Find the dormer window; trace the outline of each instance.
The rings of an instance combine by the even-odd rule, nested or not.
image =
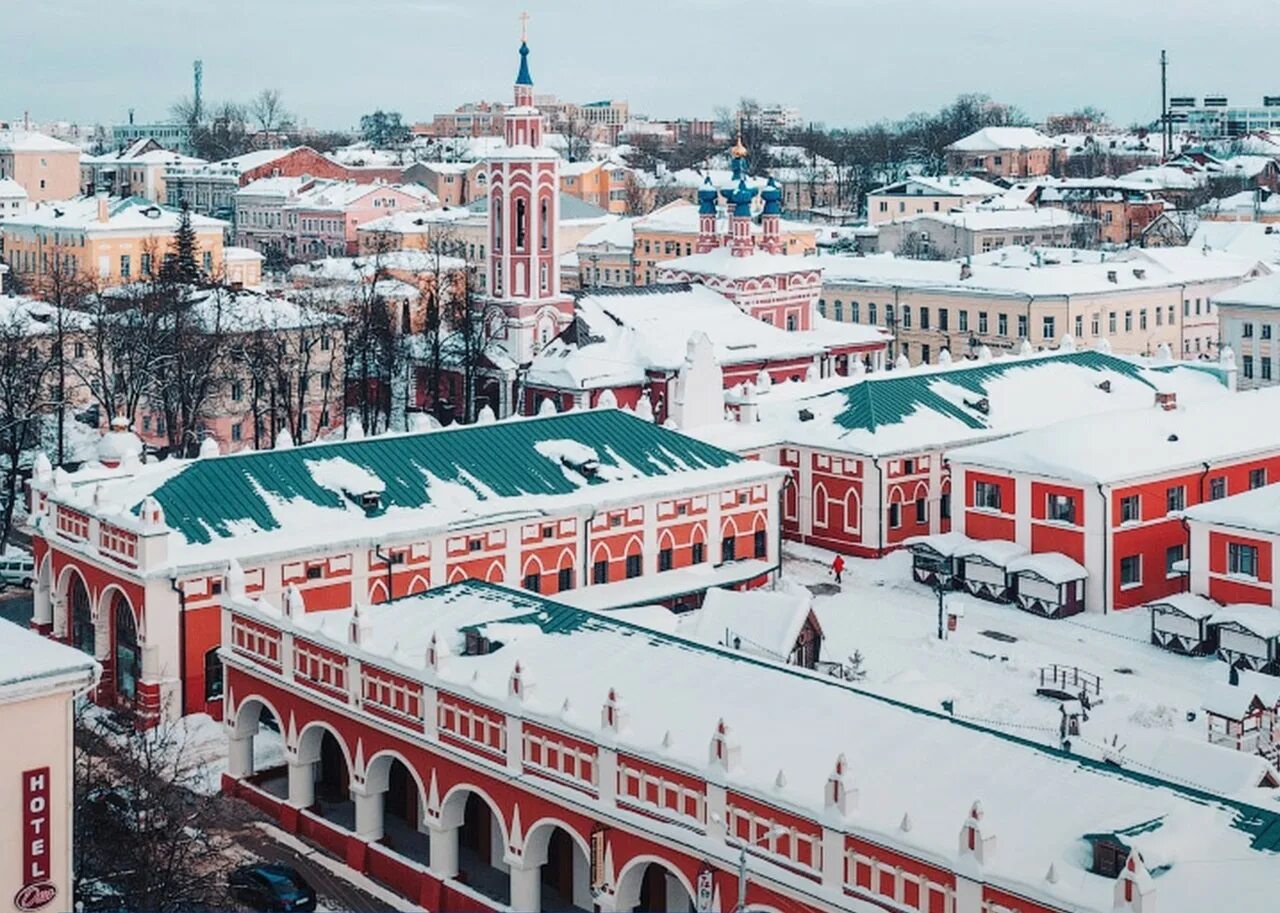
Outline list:
[[[377,491],[367,491],[360,494],[360,503],[362,508],[367,511],[374,511],[379,509],[381,505],[381,493]]]

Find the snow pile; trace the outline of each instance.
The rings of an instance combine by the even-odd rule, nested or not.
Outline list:
[[[367,493],[382,493],[386,487],[383,481],[363,467],[356,465],[343,457],[320,460],[307,460],[305,464],[313,479],[319,485],[343,495],[359,495]]]

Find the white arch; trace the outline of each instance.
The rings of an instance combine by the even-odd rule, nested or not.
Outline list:
[[[475,794],[484,802],[497,822],[502,838],[503,848],[510,846],[506,822],[501,812],[501,806],[482,788],[463,782],[451,788],[442,801],[440,812],[440,827],[462,827],[468,794]]]
[[[860,529],[860,519],[861,501],[858,489],[851,487],[847,490],[844,502],[844,526],[846,531],[857,533]]]
[[[261,712],[264,707],[271,712],[278,725],[283,729],[284,723],[276,707],[267,699],[255,693],[243,698],[234,711],[234,719],[227,724],[234,738],[241,738],[251,736],[256,734],[261,721]],[[246,708],[254,706],[254,713],[251,722],[246,713]]]
[[[639,535],[632,535],[624,547],[624,557],[629,557],[636,553],[643,554],[643,541]],[[633,544],[635,548],[633,553]]]
[[[100,618],[106,616],[108,626],[114,623],[112,611],[113,607],[112,593],[117,591],[128,605],[130,612],[133,616],[135,629],[141,646],[141,642],[145,637],[144,619],[133,605],[131,600],[123,588],[118,584],[113,582],[104,587],[99,597],[99,605],[98,614]]]
[[[603,549],[604,555],[604,562],[611,563],[613,559],[611,550],[608,546],[607,542],[599,541],[594,547],[592,553],[592,561],[593,565],[599,561],[599,554]]]
[[[331,734],[338,743],[342,751],[349,775],[353,774],[355,770],[351,753],[345,741],[335,727],[323,720],[314,720],[307,723],[299,734],[296,755],[299,763],[317,763],[320,759],[320,747],[324,732]]]
[[[532,553],[525,560],[522,570],[522,576],[529,576],[531,566],[536,566],[538,576],[541,577],[545,572],[545,568],[541,561],[538,557],[536,553]]]
[[[888,501],[889,504],[905,502],[905,492],[900,484],[895,484],[890,487]]]
[[[394,748],[384,748],[376,753],[367,763],[364,773],[365,790],[372,792],[385,792],[388,788],[392,760],[399,761],[409,772],[417,788],[419,796],[418,809],[419,821],[413,823],[419,826],[426,809],[428,795],[427,790],[415,766]]]
[[[829,519],[828,514],[829,506],[828,508],[829,497],[824,484],[820,481],[814,488],[813,494],[814,514],[813,525],[826,527]]]
[[[754,516],[752,523],[752,533],[768,529],[764,512],[762,511],[757,511]]]
[[[619,873],[616,882],[615,900],[617,909],[630,910],[639,904],[643,876],[648,864],[653,863],[665,870],[667,874],[677,879],[692,902],[697,896],[691,884],[678,866],[658,856],[644,854],[636,856],[629,860]]]
[[[668,545],[674,549],[677,544],[674,534],[669,528],[664,528],[659,532],[658,543],[659,550],[663,549],[664,545]]]
[[[429,589],[429,582],[420,574],[415,574],[408,587],[407,594],[412,595],[417,593],[424,592]]]
[[[721,538],[727,538],[726,530],[732,530],[732,535],[736,538],[739,534],[739,532],[735,516],[727,516],[722,520],[721,529]]]
[[[923,480],[919,480],[916,485],[913,492],[913,500],[918,500],[922,498],[927,500],[929,496],[929,487],[927,482]]]
[[[547,861],[548,848],[552,834],[558,828],[566,832],[588,861],[591,856],[589,843],[571,826],[561,819],[549,816],[538,819],[527,831],[525,845],[522,852],[522,858],[525,865],[544,865]]]
[[[486,573],[485,582],[496,583],[503,583],[505,578],[505,567],[503,562],[499,559],[495,559],[490,565]]]
[[[573,569],[575,555],[573,547],[566,546],[562,549],[557,566],[557,570],[562,570],[567,567]]]
[[[388,589],[385,583],[382,579],[377,579],[369,586],[368,596],[370,603],[376,603],[382,601],[388,601],[390,597]],[[379,591],[381,594],[381,599],[379,599]]]

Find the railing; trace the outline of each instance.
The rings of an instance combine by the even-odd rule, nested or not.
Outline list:
[[[1040,668],[1040,688],[1053,688],[1074,694],[1084,694],[1099,698],[1101,690],[1101,681],[1098,675],[1080,669],[1074,666],[1052,664]]]

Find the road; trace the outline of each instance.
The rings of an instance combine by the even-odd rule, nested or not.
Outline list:
[[[33,599],[31,591],[15,587],[11,587],[0,593],[0,617],[25,627],[29,626],[33,608]]]

